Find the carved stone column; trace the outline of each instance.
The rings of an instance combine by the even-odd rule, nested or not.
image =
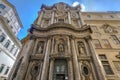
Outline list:
[[[67,23],[71,24],[71,18],[69,10],[68,13],[68,20],[69,22]]]
[[[78,62],[77,55],[75,47],[75,43],[73,39],[71,39],[71,42],[72,46],[71,44],[72,49],[73,61],[74,72],[75,80],[81,80],[79,70]]]
[[[68,74],[69,78],[67,79],[72,80],[74,80],[73,74],[73,70],[72,61],[71,59],[68,59]]]
[[[48,69],[49,65],[49,59],[50,49],[51,45],[50,47],[51,43],[51,41],[52,40],[48,39],[47,46],[46,45],[46,50],[44,60],[42,73],[41,78],[41,80],[47,80]]]
[[[55,23],[54,22],[54,10],[52,13],[51,24]]]
[[[43,12],[45,11],[42,10],[39,15],[39,17],[37,23],[39,26],[41,23],[42,18],[43,16]]]
[[[55,58],[51,59],[50,64],[49,76],[49,80],[53,80],[53,76],[54,66],[54,59]]]
[[[94,66],[96,73],[97,79],[100,80],[105,80],[105,78],[101,71],[102,71],[100,67],[100,65],[98,61],[98,57],[96,53],[94,48],[93,47],[92,41],[91,41],[90,37],[87,37],[86,40],[90,49],[91,55],[93,60]]]

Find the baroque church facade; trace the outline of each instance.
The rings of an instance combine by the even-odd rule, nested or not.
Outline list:
[[[9,76],[8,80],[120,80],[120,35],[119,37],[120,31],[120,13],[112,12],[81,12],[81,8],[79,5],[75,7],[72,7],[67,4],[61,2],[55,4],[51,6],[42,5],[41,10],[37,18],[33,24],[32,24],[28,35],[23,41],[23,45],[22,49],[19,54],[12,70]]]

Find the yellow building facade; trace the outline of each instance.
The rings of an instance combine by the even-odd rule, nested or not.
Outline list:
[[[22,49],[10,74],[8,80],[120,80],[120,35],[119,37],[120,31],[120,13],[114,12],[81,12],[81,8],[80,6],[72,7],[67,4],[61,2],[55,4],[51,6],[42,5],[41,10],[37,18],[33,24],[32,24],[27,37],[22,41],[24,45],[23,45]]]

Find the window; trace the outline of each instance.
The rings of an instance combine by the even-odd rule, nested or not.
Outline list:
[[[5,39],[6,38],[2,35],[0,35],[0,42],[3,42]]]
[[[115,44],[120,44],[120,42],[116,36],[115,35],[111,35],[112,38]]]
[[[58,19],[58,22],[63,23],[64,23],[64,19]]]
[[[106,56],[103,54],[101,55],[99,55],[99,57],[103,66],[104,69],[107,75],[112,75],[113,73],[113,72],[110,66]]]
[[[0,68],[0,73],[3,71],[4,67],[3,63]]]
[[[65,60],[55,60],[54,68],[53,79],[56,80],[65,80],[65,77],[68,78],[67,74],[68,76],[68,72],[67,68],[68,66],[67,65],[67,61]],[[62,74],[62,75],[61,76],[61,74]]]
[[[100,44],[99,40],[95,39],[97,40],[93,40],[93,42],[95,46],[95,48],[101,48],[101,44]]]
[[[5,74],[6,76],[9,71],[9,67],[8,67],[5,72],[4,74]]]
[[[16,48],[14,55],[15,57],[18,51],[18,48]]]
[[[4,46],[4,47],[8,48],[10,44],[10,43],[9,39]]]
[[[120,71],[120,61],[113,61],[115,68],[116,66],[117,71]]]
[[[13,51],[14,47],[14,45],[12,45],[12,47],[10,51],[11,53]]]
[[[5,8],[5,5],[1,4],[0,3],[0,8],[3,9]]]
[[[91,18],[91,16],[89,15],[86,16],[89,18]]]
[[[106,49],[107,48],[111,48],[111,46],[107,39],[102,39],[103,43]]]

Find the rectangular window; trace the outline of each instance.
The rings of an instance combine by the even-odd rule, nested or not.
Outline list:
[[[99,55],[99,57],[103,66],[104,69],[107,75],[112,75],[113,73],[113,72],[107,59],[106,55],[102,54],[103,55]]]
[[[111,35],[112,38],[115,44],[120,44],[120,42],[116,36],[117,35]]]
[[[117,71],[120,71],[120,61],[113,61],[115,68],[116,66]]]
[[[6,38],[2,35],[0,35],[0,42],[3,42],[5,39]]]
[[[3,71],[4,67],[3,63],[0,67],[0,73]]]
[[[4,47],[8,48],[10,44],[10,41],[9,40],[5,43]]]
[[[10,52],[12,52],[14,48],[14,46],[13,44],[10,50]]]
[[[5,74],[6,76],[9,71],[9,67],[8,67],[5,72],[4,74]]]
[[[60,23],[64,23],[64,19],[58,19],[59,24]]]
[[[107,48],[111,48],[111,46],[108,40],[106,39],[102,39],[103,43],[106,49]]]
[[[99,40],[95,39],[94,41],[93,39],[93,42],[95,46],[95,48],[101,48],[101,44],[100,44]]]

